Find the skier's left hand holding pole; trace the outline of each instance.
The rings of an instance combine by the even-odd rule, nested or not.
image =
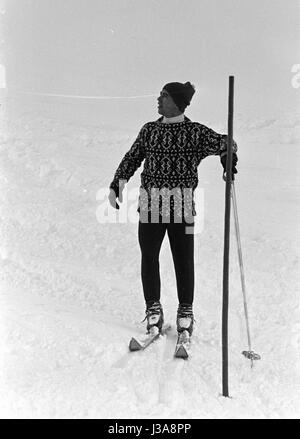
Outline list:
[[[238,172],[236,167],[238,159],[237,155],[234,151],[232,154],[232,171],[231,180],[233,181],[235,178],[235,174]],[[227,159],[227,155],[225,152],[225,154],[221,156],[221,163],[223,167],[224,171],[223,172],[223,178],[226,182],[226,173]]]

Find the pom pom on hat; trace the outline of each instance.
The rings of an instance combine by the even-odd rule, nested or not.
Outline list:
[[[168,92],[174,101],[180,111],[184,112],[186,107],[191,104],[190,103],[192,98],[195,92],[195,88],[190,82],[182,83],[176,82],[172,82],[167,84],[162,88],[164,89]]]

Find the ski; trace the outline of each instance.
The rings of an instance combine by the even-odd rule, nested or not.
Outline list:
[[[174,356],[176,358],[188,359],[189,355],[190,341],[190,337],[189,332],[185,330],[178,335],[177,343],[176,346]]]
[[[170,330],[171,326],[169,325],[165,325],[160,332],[156,326],[152,327],[149,333],[146,334],[140,338],[134,337],[132,337],[129,343],[129,349],[131,352],[143,350],[145,349],[156,340],[161,336],[165,335],[168,330]]]

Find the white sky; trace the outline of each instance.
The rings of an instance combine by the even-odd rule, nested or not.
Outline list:
[[[30,91],[79,95],[109,95],[122,96],[158,93],[164,84],[171,81],[190,81],[196,85],[197,92],[188,111],[190,115],[218,120],[226,114],[228,75],[235,74],[235,104],[238,112],[249,117],[257,116],[263,118],[278,117],[283,111],[292,113],[299,110],[300,89],[291,87],[292,66],[300,63],[300,2],[295,0],[10,0],[6,2],[5,54],[1,64],[6,64],[6,80],[8,91],[15,89]],[[130,102],[130,117],[145,121],[156,118],[156,98]],[[106,103],[106,111],[121,117],[126,108],[123,103]]]

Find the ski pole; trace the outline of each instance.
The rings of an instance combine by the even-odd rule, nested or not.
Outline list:
[[[234,76],[229,76],[229,86],[228,109],[228,126],[227,149],[226,172],[225,204],[224,235],[223,271],[223,292],[222,315],[222,381],[223,397],[229,397],[228,382],[228,313],[229,291],[228,285],[229,283],[229,258],[230,236],[230,212],[231,190],[232,168],[232,154],[233,132],[233,113],[234,91]]]
[[[253,361],[262,358],[252,350],[251,345],[250,328],[248,312],[246,292],[246,287],[244,269],[241,244],[239,223],[238,216],[236,197],[234,182],[232,180],[231,185],[231,193],[235,225],[235,230],[237,245],[238,255],[240,270],[241,282],[243,297],[244,310],[246,325],[248,345],[248,351],[243,351],[242,354],[247,358],[251,360],[251,369],[253,366]]]

